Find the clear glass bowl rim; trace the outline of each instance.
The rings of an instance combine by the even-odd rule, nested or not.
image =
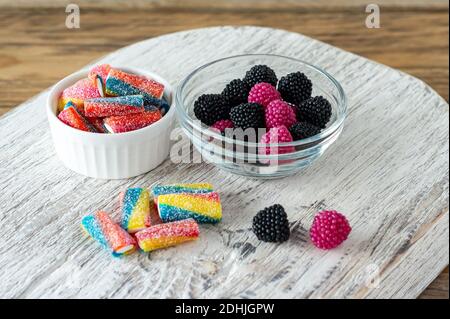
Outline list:
[[[310,143],[312,147],[316,146],[316,142],[326,139],[338,130],[343,124],[347,115],[347,97],[341,85],[334,77],[324,70],[310,63],[295,58],[273,54],[244,54],[240,55],[231,56],[215,60],[197,68],[182,80],[176,91],[175,100],[175,106],[182,121],[186,122],[193,128],[205,135],[212,137],[218,141],[242,146],[255,147],[292,147],[302,146]],[[211,66],[215,64],[229,60],[247,57],[251,57],[256,58],[260,57],[265,58],[270,57],[287,59],[298,63],[303,64],[326,77],[334,86],[337,90],[338,94],[338,109],[341,110],[338,114],[336,120],[328,127],[318,134],[311,137],[292,142],[278,143],[260,143],[248,142],[237,140],[224,136],[209,128],[197,125],[200,121],[192,119],[183,108],[183,94],[186,87],[194,76]]]

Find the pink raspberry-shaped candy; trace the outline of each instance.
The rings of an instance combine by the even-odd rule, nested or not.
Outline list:
[[[265,119],[267,128],[271,128],[281,126],[283,125],[287,127],[291,127],[295,123],[297,122],[296,115],[294,110],[290,104],[282,100],[278,99],[271,102],[267,107],[265,111]]]
[[[261,143],[267,144],[276,143],[283,143],[292,142],[293,139],[288,129],[284,126],[278,126],[280,127],[271,128],[268,132],[263,135],[261,139]],[[271,154],[282,154],[294,152],[295,148],[292,146],[284,146],[280,147],[276,146],[266,146],[259,149],[259,153],[268,155]]]
[[[234,126],[231,120],[220,120],[216,122],[210,127],[213,129],[215,129],[221,132],[221,133],[225,131],[226,128],[234,128]]]
[[[275,100],[281,99],[281,94],[277,91],[275,87],[268,83],[262,82],[254,85],[250,91],[248,98],[248,103],[256,103],[262,105],[265,109],[269,104],[269,103]]]
[[[311,239],[315,246],[321,249],[327,250],[332,249],[338,246],[346,240],[352,229],[348,221],[345,216],[336,211],[322,211],[317,214],[314,219],[313,224],[310,230],[310,235]]]

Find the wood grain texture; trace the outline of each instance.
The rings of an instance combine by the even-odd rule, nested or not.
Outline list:
[[[449,267],[447,266],[445,270],[435,279],[419,297],[421,299],[449,299],[449,292],[448,288],[449,282]]]
[[[206,297],[389,298],[416,298],[448,263],[449,250],[448,207],[448,146],[449,131],[448,104],[424,83],[403,73],[297,34],[272,29],[248,28],[217,28],[174,34],[142,42],[109,55],[101,61],[150,69],[176,83],[193,68],[219,57],[248,52],[269,52],[303,58],[329,71],[341,82],[349,97],[349,114],[343,134],[317,164],[292,177],[273,181],[250,180],[228,174],[206,164],[173,164],[169,161],[146,175],[123,181],[100,181],[77,175],[60,166],[52,147],[44,110],[45,92],[3,117],[0,123],[0,166],[3,174],[0,183],[0,221],[3,228],[0,247],[0,297]],[[113,260],[90,240],[82,236],[79,226],[80,216],[98,209],[105,209],[117,215],[116,194],[126,186],[149,186],[158,183],[210,180],[221,193],[224,207],[224,221],[217,226],[202,226],[201,241],[149,254],[138,254],[119,260]],[[307,230],[316,211],[325,208],[342,210],[351,220],[354,230],[348,241],[336,251],[324,252],[315,249],[308,241]],[[291,221],[292,239],[283,245],[264,244],[256,240],[249,229],[251,218],[257,210],[275,202],[283,203]],[[375,288],[368,284],[368,275],[378,269],[379,283]]]
[[[217,0],[213,1],[209,0],[110,0],[77,0],[75,3],[82,7],[105,7],[127,8],[131,7],[144,8],[159,8],[163,7],[191,9],[205,8],[224,9],[246,9],[263,8],[271,10],[282,8],[283,9],[304,8],[311,9],[320,8],[365,7],[369,2],[365,0],[269,0]],[[379,0],[375,3],[382,7],[413,7],[436,8],[443,8],[448,7],[448,0]],[[23,8],[34,7],[62,7],[75,2],[70,0],[18,0],[14,1],[4,0],[0,0],[0,7],[18,7]]]
[[[9,109],[40,92],[68,74],[112,51],[138,41],[163,34],[189,29],[220,25],[254,25],[278,28],[307,35],[414,75],[427,82],[442,96],[448,100],[448,3],[423,1],[422,6],[418,7],[419,0],[400,6],[384,4],[381,14],[381,29],[366,29],[365,24],[366,14],[361,2],[341,1],[317,1],[317,7],[308,6],[308,1],[301,7],[293,7],[294,1],[278,1],[274,9],[274,1],[252,1],[253,5],[245,10],[237,7],[227,7],[227,1],[183,1],[181,6],[175,1],[153,1],[139,9],[119,5],[95,6],[95,2],[81,2],[81,29],[71,30],[65,27],[66,12],[60,2],[50,1],[56,6],[48,7],[50,2],[31,1],[32,6],[22,8],[10,7],[21,2],[7,1],[0,12],[0,108]],[[211,7],[211,3],[224,8]]]

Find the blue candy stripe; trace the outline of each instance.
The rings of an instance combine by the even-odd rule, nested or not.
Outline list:
[[[220,219],[217,219],[202,215],[183,209],[164,204],[158,204],[159,213],[160,217],[163,222],[169,222],[183,220],[191,218],[195,219],[199,223],[209,223],[214,224],[220,222]]]
[[[142,108],[144,105],[143,95],[130,95],[128,96],[111,97],[101,98],[93,98],[88,100],[88,102],[96,103],[100,103],[100,106],[102,106],[101,103],[108,103],[108,104],[112,103],[116,104],[125,105],[132,107]]]
[[[141,94],[140,90],[136,88],[113,77],[108,77],[106,81],[106,92],[110,95],[123,96],[128,95],[132,95]]]
[[[169,110],[170,106],[169,104],[164,98],[160,99],[147,95],[144,99],[144,106],[147,111],[150,111],[155,107],[161,111],[162,115],[166,114]]]
[[[187,186],[183,186],[176,185],[172,186],[154,186],[152,190],[154,196],[164,195],[168,194],[187,193],[197,194],[210,193],[214,191],[212,189],[200,188],[194,188]]]
[[[120,104],[123,104],[128,106],[139,107],[139,108],[143,107],[144,102],[143,100],[143,96],[141,95],[131,95],[129,96],[124,96],[112,98],[113,100],[114,101]]]
[[[97,132],[97,129],[83,116],[75,104],[71,101],[70,101],[65,105],[64,110],[66,110],[70,108],[73,108],[75,112],[79,115],[82,120],[92,133],[93,132]]]
[[[148,107],[152,105],[156,106],[160,109],[163,110],[163,109],[167,111],[169,108],[169,104],[163,100],[156,98],[153,96],[127,83],[125,83],[113,77],[108,77],[106,81],[106,93],[110,95],[120,96],[135,95],[142,95],[144,100],[144,104]]]
[[[99,243],[102,247],[106,249],[111,250],[109,244],[104,236],[101,226],[93,215],[87,215],[89,216],[85,216],[82,220],[82,225],[83,227],[89,235]]]
[[[142,189],[138,188],[134,188],[132,189],[127,189],[124,195],[122,213],[122,219],[121,224],[122,228],[128,230],[128,227],[129,221],[132,215],[137,202],[139,199],[141,195],[142,191]]]

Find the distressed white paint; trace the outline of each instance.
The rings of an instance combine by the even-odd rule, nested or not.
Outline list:
[[[207,164],[181,164],[176,166],[168,161],[151,173],[130,180],[116,181],[95,180],[75,174],[60,165],[52,147],[44,110],[46,92],[18,107],[0,120],[0,283],[0,297],[135,297],[312,297],[404,297],[417,297],[448,263],[449,246],[448,211],[449,171],[448,163],[449,129],[448,104],[424,83],[403,73],[297,34],[262,28],[236,28],[226,27],[178,33],[138,43],[107,56],[102,62],[127,64],[157,72],[175,84],[192,69],[216,58],[243,53],[274,53],[300,58],[326,69],[342,83],[349,97],[349,116],[342,136],[315,165],[289,178],[271,181],[250,180],[223,172]],[[148,254],[139,253],[119,260],[112,259],[81,232],[79,225],[81,215],[100,209],[117,213],[116,195],[126,186],[150,186],[155,183],[190,182],[209,181],[215,184],[223,199],[224,219],[218,226],[202,226],[200,241]],[[309,241],[307,231],[316,212],[324,207],[343,211],[349,218],[354,229],[348,241],[340,248],[329,252],[317,251]],[[292,235],[289,241],[281,245],[258,242],[249,229],[252,216],[260,209],[275,202],[283,204],[292,223]],[[379,288],[366,288],[364,273],[376,267],[380,270]]]

